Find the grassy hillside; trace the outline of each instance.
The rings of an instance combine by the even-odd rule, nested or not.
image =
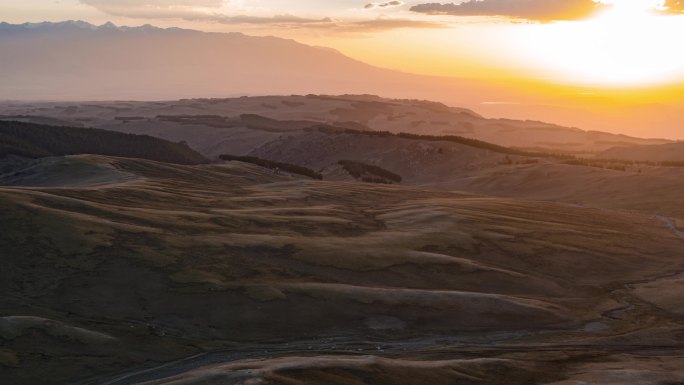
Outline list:
[[[459,353],[465,344],[475,349],[491,349],[475,356],[514,355],[542,369],[540,375],[558,375],[556,366],[546,364],[543,357],[526,356],[524,346],[595,347],[587,362],[602,362],[601,347],[663,346],[671,342],[684,328],[676,306],[653,307],[660,292],[674,293],[675,282],[663,280],[684,269],[679,236],[672,230],[681,223],[666,225],[651,215],[559,204],[431,191],[403,186],[309,180],[277,175],[261,167],[235,162],[218,165],[184,166],[138,159],[80,156],[75,166],[97,185],[0,188],[0,247],[3,267],[0,271],[0,378],[10,384],[61,384],[92,376],[150,366],[207,351],[238,358],[300,354],[382,355],[386,346],[392,357],[423,360]],[[371,369],[363,381],[351,379],[345,383],[393,383]],[[129,175],[125,184],[109,171],[99,179],[92,175],[97,168]],[[381,361],[390,376],[401,376],[392,362]],[[329,369],[349,367],[336,357]],[[487,370],[507,370],[496,359]],[[33,168],[33,173],[52,172],[53,168]],[[340,383],[321,377],[321,381],[308,383]],[[365,363],[354,361],[361,371]]]
[[[32,158],[67,155],[84,154],[93,154],[146,159],[164,162],[190,165],[206,163],[207,159],[185,145],[145,135],[135,135],[97,129],[41,125],[37,124],[8,121],[0,121],[0,158],[10,155]]]

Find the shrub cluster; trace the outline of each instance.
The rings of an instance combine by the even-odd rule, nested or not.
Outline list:
[[[377,166],[371,165],[356,161],[348,160],[340,160],[338,163],[351,175],[355,178],[363,181],[377,183],[393,183],[391,182],[400,183],[402,180],[402,176]]]
[[[277,169],[300,175],[309,177],[313,179],[322,180],[323,178],[322,174],[305,167],[297,165],[281,162],[273,161],[261,158],[250,156],[237,156],[225,154],[219,156],[220,159],[226,161],[239,161],[254,164],[263,167],[275,170]]]

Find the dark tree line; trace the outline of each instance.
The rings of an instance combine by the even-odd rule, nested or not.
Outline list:
[[[238,156],[225,154],[218,157],[221,159],[227,161],[239,161],[256,165],[274,170],[280,170],[309,177],[313,179],[322,180],[323,178],[322,174],[308,168],[302,166],[281,162],[273,161],[261,158],[250,156]]]
[[[340,160],[338,163],[351,175],[355,178],[364,181],[376,183],[389,183],[394,182],[399,184],[402,180],[402,176],[377,166],[371,165],[356,161],[346,160]]]
[[[561,154],[528,151],[497,145],[492,143],[470,138],[454,135],[425,135],[406,133],[394,133],[387,131],[359,130],[328,125],[320,124],[304,130],[309,131],[316,130],[323,133],[330,134],[342,134],[361,135],[375,137],[394,137],[412,140],[431,141],[443,141],[456,143],[472,147],[488,150],[493,152],[514,155],[547,158],[551,157],[564,159],[573,158],[572,156]]]
[[[190,165],[208,163],[206,158],[184,144],[170,142],[162,139],[144,135],[128,134],[98,129],[55,126],[9,121],[0,121],[0,159],[10,154],[31,158],[84,154],[90,154],[145,159],[163,162]]]

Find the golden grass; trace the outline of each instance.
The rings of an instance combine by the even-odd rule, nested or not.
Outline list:
[[[39,318],[59,320],[49,328],[39,321],[4,321],[13,340],[6,350],[19,352],[23,365],[27,339],[38,338],[25,330],[38,330],[55,339],[90,343],[103,335],[118,339],[126,349],[91,353],[110,358],[101,368],[135,364],[135,357],[176,357],[194,352],[197,346],[220,346],[226,341],[256,341],[330,335],[363,336],[384,332],[372,320],[389,319],[401,328],[392,329],[393,337],[433,334],[460,335],[464,333],[528,332],[532,341],[575,341],[614,333],[626,338],[639,331],[648,337],[651,330],[676,330],[675,289],[655,283],[635,293],[663,309],[655,310],[643,300],[631,308],[625,298],[636,301],[629,286],[684,270],[681,254],[682,241],[651,215],[553,203],[440,192],[408,187],[290,179],[247,165],[188,167],[136,160],[89,157],[88,162],[101,162],[139,177],[134,183],[75,188],[0,187],[0,218],[7,227],[0,235],[3,261],[13,274],[0,285],[12,315],[29,308]],[[586,333],[583,326],[597,320],[608,325],[605,333]],[[80,357],[69,364],[71,379],[91,360]],[[53,351],[46,344],[44,354],[57,362],[75,350]],[[74,328],[67,320],[94,326],[91,330]],[[661,306],[653,299],[662,294],[673,300]],[[322,381],[332,379],[316,370]]]

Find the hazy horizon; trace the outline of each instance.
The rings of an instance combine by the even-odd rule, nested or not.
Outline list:
[[[294,40],[308,45],[332,48],[350,58],[374,66],[411,74],[460,80],[443,89],[410,95],[410,87],[400,93],[387,87],[373,87],[369,92],[386,97],[417,97],[470,108],[491,117],[542,120],[563,125],[639,136],[683,139],[684,99],[684,53],[670,46],[669,37],[684,33],[684,17],[681,2],[667,0],[565,0],[557,2],[488,0],[455,4],[420,1],[362,2],[344,0],[283,2],[279,1],[163,0],[129,1],[65,0],[59,2],[29,0],[3,2],[0,6],[3,21],[13,23],[78,20],[100,25],[111,22],[117,25],[138,26],[149,24],[165,28],[175,27],[210,32],[240,32],[250,36],[271,36]],[[367,92],[363,87],[325,86],[330,79],[321,81],[320,87],[259,85],[256,75],[252,89],[244,87],[235,92],[207,90],[207,96],[167,85],[164,92],[153,93],[154,89],[129,87],[128,93],[107,93],[105,86],[99,94],[59,96],[60,89],[41,90],[42,99],[172,99],[190,97],[312,93]],[[471,96],[458,94],[463,81],[472,85],[467,91]],[[196,65],[191,71],[205,71]],[[178,72],[177,77],[189,76]]]
[[[280,76],[270,60],[253,68],[249,78],[235,73],[244,70],[233,67],[234,57],[226,52],[222,59],[226,67],[221,74],[219,64],[197,60],[164,76],[171,76],[174,80],[165,84],[162,76],[156,83],[149,83],[156,75],[136,81],[125,87],[127,80],[113,80],[124,74],[126,65],[144,66],[149,72],[160,58],[138,59],[128,64],[122,60],[114,73],[106,69],[115,65],[98,59],[108,57],[116,63],[121,57],[112,57],[114,47],[91,45],[91,53],[75,51],[73,56],[85,55],[77,67],[91,66],[76,77],[72,67],[47,68],[38,76],[26,72],[35,66],[50,63],[41,60],[36,63],[22,62],[22,55],[30,58],[39,55],[57,57],[48,45],[40,48],[43,52],[31,52],[13,45],[11,35],[5,41],[18,54],[3,66],[16,66],[14,70],[5,71],[5,77],[26,73],[29,78],[42,78],[45,82],[27,88],[20,77],[7,79],[2,98],[8,100],[115,100],[119,99],[140,100],[169,100],[187,98],[304,94],[370,93],[388,97],[415,98],[439,101],[453,106],[470,108],[489,117],[539,120],[566,126],[646,137],[684,138],[684,131],[679,130],[684,112],[684,104],[678,83],[664,87],[638,88],[591,88],[550,84],[529,80],[506,80],[446,77],[406,74],[412,79],[407,83],[398,72],[380,84],[371,78],[360,77],[357,82],[338,82],[332,72],[323,75],[317,83]],[[186,44],[170,36],[163,44],[171,51]],[[339,67],[351,79],[359,67],[354,64]],[[177,79],[198,79],[206,75],[213,76],[192,85],[179,83]],[[120,53],[125,52],[127,43],[138,46],[133,37],[118,44]],[[221,44],[207,41],[199,44],[212,50],[221,50],[219,45],[209,48],[208,44]],[[74,43],[67,40],[57,44],[77,49]],[[311,56],[315,49],[308,54],[313,63],[318,59]],[[370,67],[365,67],[364,72],[375,71]],[[331,54],[324,49],[319,54]],[[86,33],[82,38],[92,40]],[[8,85],[18,82],[14,89]],[[75,86],[85,80],[84,86]],[[346,61],[341,55],[337,60]],[[121,28],[126,31],[137,28]]]

